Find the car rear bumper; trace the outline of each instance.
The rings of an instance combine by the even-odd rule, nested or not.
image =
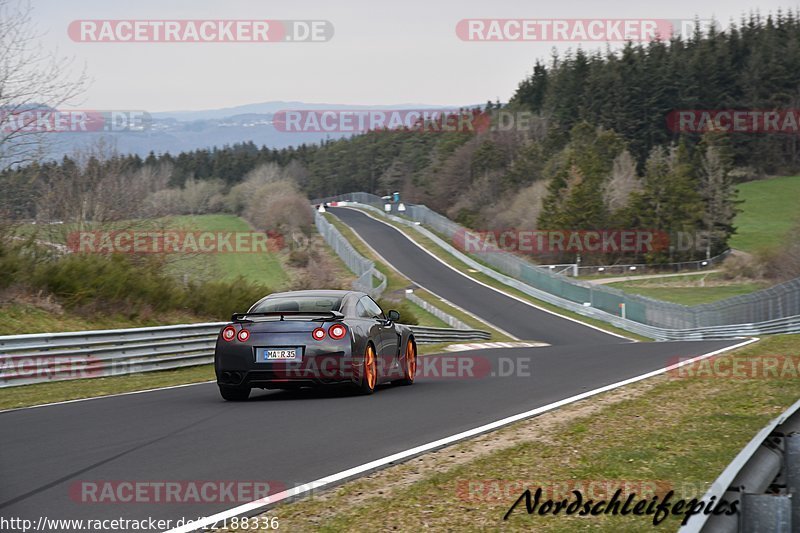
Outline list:
[[[256,388],[278,388],[292,386],[308,386],[341,383],[358,383],[360,376],[356,375],[357,367],[348,353],[341,351],[324,353],[305,353],[301,362],[274,361],[270,362],[255,362],[253,358],[227,357],[218,353],[215,358],[215,370],[218,384],[229,386],[248,386]]]

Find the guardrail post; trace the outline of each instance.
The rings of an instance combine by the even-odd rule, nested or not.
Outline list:
[[[746,492],[742,497],[740,516],[740,532],[745,533],[791,533],[792,527],[791,495],[751,494]]]
[[[800,528],[800,434],[789,434],[784,439],[785,450],[784,453],[784,468],[786,487],[787,491],[792,497],[792,522],[796,527]]]

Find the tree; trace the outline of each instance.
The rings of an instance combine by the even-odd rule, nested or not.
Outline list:
[[[37,41],[40,37],[33,26],[30,5],[22,0],[0,0],[0,84],[0,154],[0,170],[36,161],[44,155],[45,133],[37,130],[31,119],[20,114],[25,111],[36,110],[52,110],[69,103],[84,90],[87,80],[84,72],[74,76],[70,72],[71,60],[44,51]]]
[[[611,178],[605,185],[603,191],[604,200],[608,211],[613,214],[628,206],[633,193],[642,191],[642,185],[637,173],[636,164],[629,151],[625,150],[618,156],[614,159]]]
[[[702,220],[707,234],[706,258],[709,258],[723,251],[730,235],[734,233],[733,220],[737,211],[735,207],[735,190],[728,175],[729,171],[715,146],[708,146],[705,153],[702,157],[702,163],[700,168],[701,184],[700,192],[703,202],[704,208]]]
[[[635,227],[666,232],[675,240],[681,235],[693,235],[702,222],[703,204],[698,191],[698,183],[692,172],[692,167],[685,145],[673,146],[668,150],[660,146],[652,149],[645,166],[642,192],[634,195],[637,204],[631,210],[634,214],[631,222]],[[669,258],[665,250],[658,250],[648,258],[654,261],[664,261]],[[685,253],[690,259],[696,250],[677,250],[678,254]]]

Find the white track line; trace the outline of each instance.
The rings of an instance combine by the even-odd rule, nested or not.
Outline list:
[[[442,259],[407,235],[407,234],[391,224],[376,217],[369,213],[354,207],[341,207],[344,209],[351,209],[359,212],[393,229],[398,232],[419,248],[444,265],[461,275],[472,281],[506,296],[542,311],[579,324],[583,326],[597,330],[609,335],[615,336],[631,342],[639,342],[635,340],[617,333],[612,332],[597,326],[583,322],[582,321],[539,306],[527,300],[504,291],[478,280],[459,270]],[[453,257],[458,261],[460,261],[457,257]],[[445,250],[446,253],[450,253]]]
[[[592,396],[637,382],[721,353],[741,347],[759,340],[758,338],[751,338],[738,344],[711,352],[653,371],[589,391],[540,407],[412,448],[348,469],[264,498],[230,509],[191,523],[170,530],[166,533],[186,533],[198,530],[240,515],[254,515],[256,511],[285,500],[303,495],[318,489],[330,487],[347,480],[384,467],[392,463],[401,462],[420,454],[452,444],[456,442],[482,434]]]
[[[550,346],[549,344],[536,342],[526,342],[495,342],[452,344],[444,347],[444,351],[448,352],[452,352],[487,349],[508,348],[520,348],[543,347]]]

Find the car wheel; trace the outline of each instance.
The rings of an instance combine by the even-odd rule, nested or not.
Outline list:
[[[404,372],[404,378],[398,381],[399,384],[406,385],[410,385],[414,383],[417,366],[417,356],[416,347],[412,339],[408,339],[406,346]]]
[[[360,387],[360,391],[364,394],[372,394],[375,390],[377,382],[377,359],[374,347],[371,343],[368,343],[365,352],[362,368],[362,374]]]
[[[220,394],[224,400],[229,401],[243,401],[247,400],[250,394],[251,390],[250,386],[241,387],[237,387],[219,385]]]

